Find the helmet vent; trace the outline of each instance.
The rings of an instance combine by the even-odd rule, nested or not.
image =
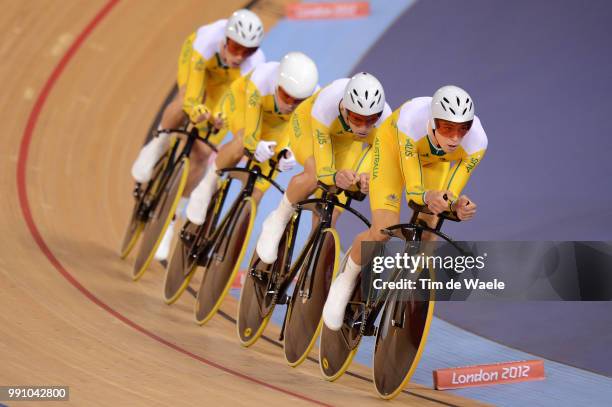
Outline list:
[[[460,106],[461,102],[460,104],[460,100],[458,96],[456,96],[457,106]]]
[[[450,101],[445,97],[443,97],[443,99],[445,102],[450,104]]]
[[[456,114],[456,113],[454,109],[452,109],[449,105],[449,109],[455,116]]]
[[[443,102],[441,100],[440,104],[444,110],[444,111],[448,111],[447,110]]]
[[[368,97],[368,92],[366,89],[365,94],[365,98],[367,101]]]
[[[361,108],[363,108],[363,104],[358,100],[357,102]]]

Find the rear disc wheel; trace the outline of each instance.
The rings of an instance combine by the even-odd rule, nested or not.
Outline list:
[[[237,331],[241,346],[248,347],[255,343],[262,334],[271,316],[277,300],[278,295],[282,294],[276,291],[280,285],[276,280],[283,277],[279,275],[285,262],[284,258],[287,254],[288,230],[291,226],[291,221],[286,229],[279,245],[279,255],[274,264],[268,265],[262,262],[259,258],[256,251],[254,251],[241,291],[238,310],[237,323]],[[259,277],[251,276],[251,270],[256,270],[260,275]],[[270,287],[272,292],[267,292],[269,280],[273,279]]]
[[[304,291],[309,288],[305,287],[300,294],[300,288],[303,284],[307,274],[308,258],[315,255],[317,248],[312,247],[300,270],[286,318],[284,338],[284,351],[286,360],[290,366],[295,367],[302,363],[306,358],[317,340],[322,324],[322,312],[331,283],[338,270],[340,251],[338,233],[333,229],[329,228],[324,230],[319,244],[320,250],[317,258],[313,259],[314,265],[312,287],[309,298]]]
[[[241,265],[246,250],[256,214],[256,204],[251,196],[242,201],[234,218],[228,220],[219,234],[219,240],[214,243],[208,264],[197,295],[195,307],[195,318],[197,323],[202,325],[209,321],[216,313],[232,285]]]
[[[386,302],[377,335],[374,353],[373,370],[374,384],[377,392],[383,399],[391,399],[397,396],[409,381],[417,366],[424,349],[433,315],[434,305],[433,297],[428,292],[424,292],[430,301],[411,298],[402,298],[403,294],[397,290],[393,290]],[[429,278],[429,273],[425,269],[418,278]],[[401,309],[405,309],[402,314]]]

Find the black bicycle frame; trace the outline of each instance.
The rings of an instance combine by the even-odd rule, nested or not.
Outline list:
[[[323,194],[321,198],[307,199],[298,203],[296,209],[297,214],[292,222],[292,235],[283,267],[288,276],[283,282],[278,291],[280,294],[285,292],[295,276],[303,266],[308,255],[308,260],[306,267],[306,276],[302,280],[298,289],[299,296],[303,299],[310,299],[312,292],[314,281],[314,265],[318,264],[322,248],[323,230],[331,226],[333,212],[335,207],[341,207],[352,213],[360,219],[369,227],[370,223],[364,216],[349,206],[354,196],[351,192],[344,191],[348,198],[346,204],[342,204],[338,201],[337,194],[332,193],[323,187]],[[304,210],[310,210],[313,214],[317,214],[319,218],[318,225],[311,232],[304,246],[295,262],[291,263],[299,222],[301,215]],[[283,340],[285,324],[287,319],[285,315],[280,334],[279,340]],[[309,257],[310,250],[317,250]]]

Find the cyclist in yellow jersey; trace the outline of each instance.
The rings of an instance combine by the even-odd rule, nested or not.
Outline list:
[[[154,165],[167,149],[169,144],[169,135],[161,130],[179,127],[184,120],[186,115],[203,131],[210,125],[221,128],[221,119],[210,114],[216,109],[221,97],[235,79],[247,74],[258,65],[265,62],[265,58],[259,46],[263,38],[264,31],[262,22],[256,14],[246,9],[242,9],[233,13],[228,20],[223,19],[201,27],[187,38],[182,47],[179,59],[177,80],[178,92],[173,101],[165,107],[158,129],[158,134],[142,148],[132,168],[132,175],[137,182],[145,183],[151,179]],[[188,196],[205,171],[208,158],[212,151],[203,143],[195,143],[190,158],[190,170],[183,196]],[[169,252],[174,226],[174,222],[169,226],[165,235],[155,256],[156,260],[165,260]],[[217,145],[225,135],[225,131],[220,131],[208,140]],[[182,199],[176,213],[180,213],[186,204],[186,199]]]
[[[370,202],[372,213],[372,227],[355,238],[345,267],[332,284],[323,312],[324,323],[332,330],[339,330],[342,326],[345,310],[363,263],[368,260],[361,258],[361,243],[365,241],[386,241],[389,237],[380,230],[399,223],[401,195],[405,187],[406,199],[427,206],[435,214],[454,209],[461,220],[470,220],[476,213],[476,203],[461,193],[475,169],[481,161],[487,148],[487,137],[478,118],[474,114],[474,106],[471,96],[464,90],[455,86],[446,86],[439,89],[432,98],[426,97],[415,98],[405,103],[382,124],[375,138],[370,190]],[[433,216],[426,219],[431,224]]]
[[[186,211],[187,219],[198,225],[203,224],[208,205],[217,186],[218,176],[217,169],[235,166],[243,156],[245,147],[254,154],[264,174],[270,171],[268,160],[285,148],[289,151],[279,161],[278,168],[282,171],[288,171],[297,163],[288,145],[288,134],[285,130],[290,115],[300,103],[315,91],[318,81],[318,71],[314,62],[305,54],[298,52],[290,52],[279,62],[269,62],[260,65],[250,74],[235,81],[222,99],[220,110],[225,123],[235,137],[221,148],[214,163],[210,166],[201,182],[192,192]],[[269,186],[268,182],[262,179],[257,179],[253,198],[258,203]]]
[[[362,72],[349,79],[339,79],[333,82],[300,104],[291,117],[288,128],[289,134],[289,145],[295,155],[296,159],[304,168],[303,172],[292,178],[279,205],[265,220],[256,247],[258,256],[266,263],[271,264],[276,260],[278,247],[284,229],[294,211],[294,205],[316,191],[317,181],[347,189],[359,182],[363,193],[368,192],[369,172],[367,156],[371,149],[375,128],[392,112],[385,101],[384,91],[379,81],[372,75]],[[339,212],[335,212],[332,221],[336,220]]]

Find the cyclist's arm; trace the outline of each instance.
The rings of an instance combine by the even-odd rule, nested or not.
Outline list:
[[[213,113],[214,117],[222,116],[224,123],[224,128],[228,128],[234,136],[242,129],[244,128],[244,107],[245,99],[244,95],[245,89],[245,77],[241,77],[232,82],[232,83],[222,97],[217,107]]]
[[[412,200],[419,205],[424,205],[424,198],[425,190],[423,184],[423,179],[422,174],[423,168],[418,154],[416,142],[409,136],[400,131],[395,124],[392,128],[396,133],[396,137],[392,138],[399,141],[401,164],[406,190],[406,197],[408,201]]]
[[[255,150],[260,140],[262,127],[263,114],[262,99],[261,93],[255,84],[250,80],[248,80],[246,86],[246,99],[244,105],[244,146],[252,152]]]
[[[190,69],[186,85],[186,89],[183,104],[183,109],[193,122],[201,112],[194,112],[195,107],[203,104],[205,94],[206,72],[206,59],[194,49],[192,57],[195,59],[190,65]]]
[[[329,128],[321,123],[312,116],[312,131],[313,155],[315,160],[317,177],[318,180],[328,185],[335,185],[335,175],[337,171],[335,167],[333,145],[331,136],[329,132]]]
[[[446,189],[450,190],[455,197],[459,197],[463,189],[467,183],[473,171],[479,164],[484,156],[486,150],[484,149],[469,155],[465,154],[454,166],[449,173],[445,181]]]

